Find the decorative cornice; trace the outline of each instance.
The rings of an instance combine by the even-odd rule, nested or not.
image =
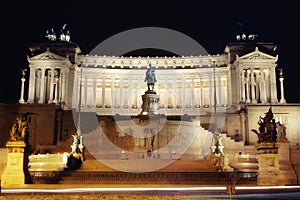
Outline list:
[[[99,56],[79,55],[78,58],[83,67],[94,68],[109,68],[132,69],[130,68],[140,69],[147,68],[150,62],[154,68],[158,69],[162,69],[171,68],[171,69],[178,68],[196,68],[218,66],[228,66],[228,58],[226,53],[221,55],[205,56],[194,56],[184,57],[186,56],[178,57],[127,57],[103,56]]]
[[[257,46],[255,49],[256,50],[252,52],[244,55],[240,57],[237,54],[236,59],[237,61],[246,60],[269,60],[273,62],[276,62],[278,59],[278,55],[275,57],[268,54],[264,53],[260,51],[259,50]]]

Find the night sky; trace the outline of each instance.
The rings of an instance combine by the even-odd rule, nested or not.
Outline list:
[[[59,1],[48,1],[9,1],[2,4],[0,13],[1,25],[0,35],[1,39],[0,55],[1,61],[1,82],[0,103],[17,103],[20,97],[21,74],[20,70],[28,67],[27,59],[28,49],[31,44],[44,41],[46,31],[52,28],[58,33],[62,26],[66,24],[71,33],[71,41],[79,45],[83,54],[87,54],[98,44],[111,36],[130,29],[144,27],[161,27],[178,31],[194,39],[200,44],[211,54],[223,53],[227,43],[235,41],[235,35],[239,28],[238,23],[242,23],[246,29],[257,33],[259,41],[273,42],[278,45],[277,52],[279,56],[278,68],[284,68],[285,95],[288,103],[300,103],[300,97],[298,79],[300,65],[299,60],[299,27],[300,12],[295,1],[280,1],[280,4],[274,1],[265,2],[261,1],[214,1],[100,1]],[[28,87],[28,72],[25,86]],[[27,92],[24,99],[27,100]]]

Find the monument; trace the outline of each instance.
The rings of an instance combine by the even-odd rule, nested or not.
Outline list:
[[[147,82],[147,85],[148,89],[142,97],[142,102],[143,100],[142,107],[141,105],[142,110],[139,116],[140,121],[148,120],[150,118],[157,117],[158,115],[159,106],[158,101],[159,103],[159,97],[154,90],[154,86],[155,82],[157,82],[155,74],[155,70],[153,69],[151,64],[149,64],[149,68],[148,68],[146,73],[145,82]]]
[[[146,72],[146,76],[144,82],[147,82],[147,90],[142,96],[142,107],[141,105],[142,110],[138,117],[139,117],[139,122],[142,123],[148,123],[148,122],[153,120],[154,124],[159,123],[159,117],[160,117],[158,112],[159,108],[159,96],[154,90],[154,86],[157,81],[156,79],[155,70],[153,69],[151,64],[149,64],[149,67]],[[153,144],[155,136],[155,131],[153,130],[157,127],[145,127],[144,132],[146,138],[145,138],[147,142],[146,143],[148,149],[147,151],[147,155],[148,157],[152,156],[153,148]]]
[[[67,163],[68,169],[74,170],[79,168],[83,162],[84,160],[85,162],[84,151],[83,138],[81,134],[77,132],[73,136],[72,134],[73,140],[73,142],[71,146],[72,151],[71,152],[68,157],[68,159]]]
[[[256,148],[258,152],[258,170],[257,185],[267,185],[269,186],[274,185],[285,185],[285,181],[284,177],[281,173],[279,167],[279,161],[278,150],[280,146],[277,142],[277,128],[276,123],[274,118],[273,120],[273,114],[271,106],[268,111],[264,117],[259,117],[258,126],[259,124],[259,131],[252,129],[253,132],[257,134],[258,138],[258,144]]]
[[[25,103],[24,98],[24,83],[26,79],[25,78],[26,73],[27,69],[22,69],[21,71],[22,75],[21,82],[21,92],[19,102],[20,103],[22,104]]]
[[[25,184],[30,182],[30,176],[28,170],[28,154],[27,150],[28,128],[28,121],[27,116],[32,113],[18,113],[16,120],[12,125],[10,131],[10,138],[6,144],[7,152],[7,165],[5,170],[1,178],[1,188],[10,188],[19,187]]]
[[[217,167],[217,171],[220,172],[221,172],[224,164],[224,155],[223,150],[224,146],[222,144],[221,139],[221,135],[217,134],[214,134],[212,140],[213,140],[212,143],[213,145],[211,147],[211,157],[213,164]]]

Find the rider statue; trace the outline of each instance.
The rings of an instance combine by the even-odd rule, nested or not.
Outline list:
[[[147,82],[148,89],[149,90],[147,91],[152,90],[154,89],[154,85],[156,81],[157,82],[155,74],[155,70],[153,69],[151,64],[149,64],[149,68],[147,69],[146,76],[144,82]]]

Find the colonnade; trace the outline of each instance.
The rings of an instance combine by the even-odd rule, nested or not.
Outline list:
[[[29,83],[28,99],[27,103],[37,103],[41,104],[46,103],[61,103],[65,101],[67,88],[68,70],[58,67],[53,66],[51,67],[32,67],[30,72]]]
[[[240,97],[240,101],[248,103],[277,103],[277,93],[275,71],[275,67],[242,67],[239,69]]]
[[[171,74],[171,71],[165,70],[165,72],[156,74],[158,82],[155,85],[154,89],[160,97],[159,103],[161,108],[171,109],[176,108],[212,108],[216,105],[226,107],[228,102],[227,73],[217,73],[214,75],[211,71],[202,73],[200,72],[185,74],[174,73],[174,75],[165,76],[167,74]],[[79,102],[80,88],[81,87],[81,107],[104,109],[113,108],[130,108],[135,109],[141,107],[142,103],[141,95],[147,90],[147,86],[144,80],[144,71],[140,70],[130,73],[122,73],[121,69],[118,74],[108,71],[100,77],[96,77],[91,68],[83,68],[82,71],[78,70],[75,83],[74,91],[76,95],[75,101]],[[84,74],[81,77],[80,73]]]

